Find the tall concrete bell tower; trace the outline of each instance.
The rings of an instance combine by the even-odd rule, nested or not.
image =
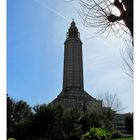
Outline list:
[[[63,80],[63,88],[61,92],[53,102],[60,102],[66,107],[71,107],[82,108],[85,104],[89,104],[90,103],[95,104],[96,102],[96,105],[102,106],[102,101],[98,100],[97,100],[91,96],[85,91],[84,90],[83,71],[83,66],[82,47],[82,43],[80,39],[80,33],[79,33],[75,23],[74,20],[71,23],[70,27],[68,30],[64,44],[64,61]]]

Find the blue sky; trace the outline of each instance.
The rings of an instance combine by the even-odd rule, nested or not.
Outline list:
[[[84,27],[82,24],[81,19],[76,10],[81,8],[77,1],[68,2],[64,0],[55,0],[51,1],[47,0],[8,0],[8,17],[8,21],[7,25],[8,29],[8,37],[7,42],[8,46],[7,53],[7,74],[8,80],[7,89],[8,94],[16,100],[22,99],[28,102],[32,106],[37,104],[48,103],[52,101],[62,90],[63,68],[64,42],[66,38],[66,34],[71,22],[74,18],[80,33],[81,40],[83,43],[83,52],[84,74],[84,80],[85,90],[94,97],[98,97],[98,95],[108,91],[111,93],[115,92],[123,103],[126,108],[124,112],[133,112],[133,83],[124,73],[121,67],[122,63],[121,52],[126,48],[126,43],[122,39],[111,36],[106,39],[99,35],[95,35],[95,29],[91,28]]]

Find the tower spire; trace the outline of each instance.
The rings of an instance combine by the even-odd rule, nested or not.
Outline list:
[[[76,24],[74,20],[74,18],[72,21],[69,29],[67,35],[68,38],[73,38],[74,37],[79,38],[79,34],[78,30],[76,26]]]

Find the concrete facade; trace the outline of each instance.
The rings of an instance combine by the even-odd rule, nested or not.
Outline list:
[[[97,100],[88,94],[84,89],[83,66],[82,47],[82,43],[80,39],[80,33],[79,33],[75,23],[76,22],[72,21],[71,25],[67,33],[66,40],[64,44],[64,62],[63,81],[63,88],[61,92],[58,96],[53,102],[58,102],[62,103],[65,107],[74,108],[82,108],[84,107],[89,108],[88,106],[90,105],[90,109],[94,110],[94,108],[101,107],[102,107],[102,102],[101,100]],[[91,107],[91,103],[92,105],[94,107]]]
[[[132,117],[132,114],[130,113],[127,113],[123,114],[115,114],[115,120],[114,118],[115,122],[114,126],[115,124],[115,129],[121,131],[127,130],[126,129],[126,123],[125,125],[126,122],[125,121],[126,117]]]

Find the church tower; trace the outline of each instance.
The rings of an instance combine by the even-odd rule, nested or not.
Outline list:
[[[63,89],[75,88],[84,89],[83,78],[83,69],[82,52],[82,43],[80,39],[80,33],[79,33],[75,23],[76,22],[72,21],[71,25],[67,33],[67,35],[66,40],[64,44],[65,44],[64,51],[64,66],[63,83]]]
[[[102,102],[101,100],[97,100],[91,96],[85,91],[84,90],[83,71],[83,66],[82,47],[82,43],[80,39],[80,33],[79,33],[75,23],[74,20],[71,23],[70,27],[68,30],[64,44],[64,61],[63,80],[63,88],[61,92],[53,102],[58,102],[62,103],[65,107],[68,107],[73,108],[71,107],[82,108],[86,105],[91,103],[100,106],[102,106]]]

